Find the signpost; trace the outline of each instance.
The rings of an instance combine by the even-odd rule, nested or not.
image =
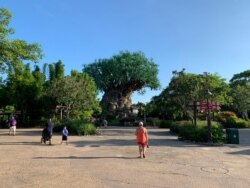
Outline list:
[[[211,110],[220,110],[220,103],[218,102],[210,102],[208,105],[207,101],[200,101],[202,102],[197,102],[196,105],[197,110],[201,111],[206,110],[209,108]]]
[[[194,109],[194,124],[196,127],[196,112],[197,110],[201,112],[203,111],[207,111],[208,130],[208,142],[212,142],[211,133],[211,121],[210,112],[213,111],[217,110],[218,112],[220,109],[220,103],[215,101],[213,101],[209,102],[209,96],[207,96],[207,100],[206,101],[194,102],[195,103],[188,105]]]

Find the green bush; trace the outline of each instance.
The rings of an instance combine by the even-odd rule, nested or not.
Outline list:
[[[113,126],[119,126],[121,124],[119,119],[115,119],[111,120],[109,123],[108,121],[108,125]]]
[[[196,128],[191,122],[186,121],[182,121],[180,122],[176,122],[172,123],[170,129],[177,134],[179,139],[182,140],[188,140],[198,142],[207,142],[208,140],[208,133],[207,122],[205,121],[199,121],[198,120]],[[220,143],[225,141],[224,133],[223,131],[223,127],[217,122],[212,122],[212,126],[211,130],[212,134],[212,141],[215,143]]]
[[[193,141],[200,142],[207,142],[208,140],[208,131],[207,127],[203,126],[197,126],[197,128],[195,130],[195,140]]]
[[[170,125],[170,131],[176,134],[179,134],[180,128],[183,126],[190,124],[193,124],[189,121],[172,121]]]
[[[87,135],[91,135],[96,133],[96,128],[94,124],[79,120],[71,120],[67,121],[66,121],[59,123],[57,123],[54,128],[55,133],[56,132],[58,132],[62,131],[63,127],[66,126],[70,134]]]
[[[174,122],[170,120],[166,120],[154,119],[153,121],[153,125],[160,128],[170,128],[172,123]]]
[[[213,125],[212,128],[212,141],[215,143],[225,143],[226,140],[224,134],[225,136],[224,130],[223,132],[223,128],[222,126],[217,124],[218,125]]]
[[[236,128],[250,128],[250,121],[247,121],[243,119],[239,118],[238,118],[234,121],[236,121]]]
[[[181,140],[195,140],[195,131],[193,126],[189,124],[188,124],[184,126],[180,126],[179,129],[178,138]]]
[[[93,124],[89,123],[84,123],[80,125],[78,131],[78,135],[92,135],[96,133],[96,128]]]
[[[227,117],[223,119],[221,119],[221,121],[222,125],[226,128],[250,128],[250,121],[247,121],[243,119],[239,118],[238,118],[235,116],[230,116],[232,117]]]
[[[218,116],[222,118],[232,117],[236,117],[236,114],[234,112],[230,111],[223,111],[219,113]]]

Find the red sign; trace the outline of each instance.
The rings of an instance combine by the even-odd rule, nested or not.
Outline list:
[[[201,110],[200,111],[209,109],[212,110],[220,110],[220,106],[219,102],[213,102],[209,103],[202,101],[203,102],[198,102],[196,103],[197,109],[197,110]]]
[[[14,111],[14,114],[21,114],[21,111]]]

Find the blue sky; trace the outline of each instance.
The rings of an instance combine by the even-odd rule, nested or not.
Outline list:
[[[152,96],[159,94],[169,83],[173,70],[181,71],[184,67],[187,72],[200,74],[204,72],[217,73],[223,78],[230,80],[234,74],[250,69],[250,0],[244,0],[0,0],[0,6],[8,9],[13,15],[10,26],[16,30],[13,37],[25,40],[30,43],[35,42],[41,45],[45,56],[40,62],[40,64],[57,62],[60,58],[65,65],[66,75],[73,69],[81,71],[84,64],[91,63],[100,58],[108,58],[125,50],[132,51],[142,51],[148,58],[152,58],[159,67],[159,80],[163,89],[155,91],[148,90],[144,95],[134,94],[132,98],[134,103],[141,102],[149,102]]]

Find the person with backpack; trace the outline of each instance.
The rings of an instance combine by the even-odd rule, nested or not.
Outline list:
[[[9,123],[9,135],[11,135],[11,132],[14,137],[16,133],[16,126],[17,122],[15,118],[13,117],[12,117]]]
[[[143,122],[139,122],[139,126],[136,130],[135,134],[138,146],[139,146],[139,158],[146,158],[145,154],[146,152],[146,148],[149,147],[148,142],[148,135],[147,130],[144,126],[143,128]]]
[[[49,145],[51,145],[52,137],[53,133],[54,123],[53,123],[51,118],[50,117],[47,123],[47,127],[50,137],[49,141]]]

